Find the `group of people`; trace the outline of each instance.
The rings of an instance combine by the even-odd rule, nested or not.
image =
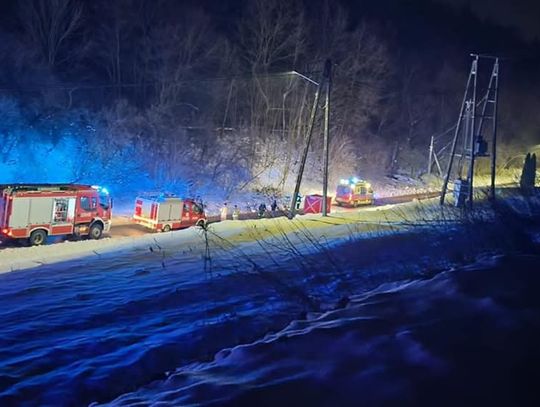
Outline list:
[[[220,215],[221,221],[227,220],[228,214],[228,207],[226,202],[225,202],[222,207],[220,211]],[[234,205],[234,210],[233,208],[232,216],[233,220],[237,220],[239,219],[240,211],[237,205]]]
[[[222,207],[220,211],[220,215],[221,221],[228,220],[228,215],[229,209],[227,203],[225,202]],[[268,209],[264,202],[259,205],[257,212],[259,218],[263,218]],[[232,220],[238,220],[240,215],[240,210],[238,205],[234,205],[232,213]],[[278,205],[275,198],[270,206],[271,211],[273,212],[277,211]]]

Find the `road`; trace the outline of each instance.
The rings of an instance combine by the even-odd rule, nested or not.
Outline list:
[[[152,232],[140,225],[134,224],[128,216],[118,216],[113,219],[113,225],[111,228],[110,235],[112,238],[123,237],[132,237],[141,236]],[[416,199],[418,200],[427,199],[439,196],[440,192],[429,192],[417,194],[411,194],[379,198],[375,201],[374,206],[380,206],[410,202]],[[371,206],[353,207],[340,207],[333,203],[331,211],[338,213],[341,212],[351,212],[360,211],[370,207]],[[241,213],[239,220],[256,219],[258,218],[257,213]],[[209,216],[209,223],[219,222],[219,216]],[[285,214],[278,212],[278,216],[285,216]],[[269,213],[268,217],[277,217]]]
[[[133,237],[142,236],[152,232],[140,225],[133,223],[129,216],[115,216],[113,219],[113,224],[108,236],[112,238]],[[416,200],[428,199],[439,195],[439,192],[426,192],[428,193],[402,195],[398,196],[385,197],[379,198],[375,201],[374,206],[381,206],[408,202]],[[340,207],[334,204],[330,210],[336,213],[361,211],[372,206],[352,207]],[[0,250],[10,247],[16,247],[21,245],[21,243],[15,242],[0,242]],[[254,219],[258,219],[257,213],[242,213],[239,220]],[[209,216],[209,223],[219,222],[219,216]],[[49,243],[53,243],[63,238],[49,239]],[[285,214],[278,212],[278,216],[285,216]],[[269,213],[268,217],[276,217]]]

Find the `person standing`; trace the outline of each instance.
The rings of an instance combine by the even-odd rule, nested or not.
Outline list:
[[[274,199],[271,205],[271,211],[274,212],[277,210],[277,201]]]
[[[220,215],[221,221],[223,221],[227,220],[228,212],[228,210],[227,203],[224,203],[222,209],[221,207]]]
[[[296,210],[299,210],[301,205],[302,197],[299,193],[296,198]]]
[[[265,213],[267,208],[265,203],[261,203],[258,209],[258,214],[259,218],[261,218],[263,217]]]
[[[232,215],[233,220],[237,220],[239,219],[240,211],[237,205],[235,205],[233,210]]]

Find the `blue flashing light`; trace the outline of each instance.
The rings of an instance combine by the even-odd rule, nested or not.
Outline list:
[[[348,178],[350,179],[340,179],[340,184],[345,185],[352,186],[360,182],[360,179],[355,176],[353,177]]]
[[[92,185],[91,188],[96,190],[100,193],[102,194],[109,195],[109,190],[107,188],[96,185]]]

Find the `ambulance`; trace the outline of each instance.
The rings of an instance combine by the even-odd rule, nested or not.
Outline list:
[[[364,180],[359,179],[356,177],[352,177],[348,179],[341,179],[339,184],[337,187],[335,200],[338,206],[351,206],[355,207],[364,204],[371,205],[374,201],[373,190],[370,183]]]

